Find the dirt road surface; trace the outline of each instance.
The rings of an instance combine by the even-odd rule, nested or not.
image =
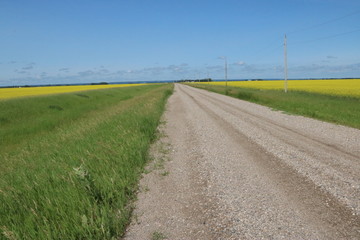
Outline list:
[[[169,100],[164,118],[166,122],[162,129],[166,135],[158,143],[154,150],[155,158],[162,159],[161,163],[153,163],[164,167],[158,167],[149,174],[144,174],[132,224],[125,235],[125,239],[323,239],[360,239],[360,131],[299,116],[288,115],[262,106],[183,85],[176,84],[174,93]]]

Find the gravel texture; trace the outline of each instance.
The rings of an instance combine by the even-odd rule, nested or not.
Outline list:
[[[152,153],[155,159],[149,167],[152,171],[144,176],[140,183],[142,191],[139,193],[133,220],[124,238],[129,239],[360,239],[360,130],[331,124],[299,116],[288,115],[262,106],[183,85],[176,84],[174,93],[169,100],[164,118],[167,123],[161,127],[165,135],[153,146]]]

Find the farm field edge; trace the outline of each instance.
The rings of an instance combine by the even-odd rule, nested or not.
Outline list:
[[[0,189],[0,238],[37,239],[107,239],[116,238],[122,235],[129,220],[132,208],[130,203],[135,197],[138,179],[147,160],[147,152],[151,142],[156,138],[156,129],[165,106],[167,97],[172,93],[172,84],[135,87],[104,89],[78,94],[73,93],[6,100],[0,106],[2,114],[1,135],[6,137],[10,145],[3,141],[1,143],[2,153],[0,159],[1,164]],[[22,136],[22,141],[11,141],[18,133],[17,127],[10,127],[14,124],[30,128],[34,122],[27,123],[30,115],[37,125]],[[22,109],[29,109],[22,118],[18,117]],[[17,105],[19,110],[13,110]]]

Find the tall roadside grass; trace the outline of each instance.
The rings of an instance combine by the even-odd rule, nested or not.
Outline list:
[[[100,90],[67,94],[0,101],[0,174],[0,239],[115,239],[122,235],[129,220],[132,208],[129,204],[134,197],[139,176],[146,162],[149,145],[155,137],[155,132],[167,98],[172,92],[172,85],[149,85],[147,86]]]
[[[325,121],[348,126],[360,129],[360,98],[329,95],[299,91],[292,91],[285,93],[279,90],[266,90],[246,88],[236,87],[232,87],[218,86],[202,84],[190,84],[192,86],[241,99],[263,105],[292,114],[301,115]]]

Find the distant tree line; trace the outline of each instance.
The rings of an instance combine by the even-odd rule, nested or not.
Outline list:
[[[101,82],[97,83],[91,83],[91,85],[107,85],[110,83],[106,82]]]
[[[188,79],[178,80],[174,82],[210,82],[213,80],[210,78],[206,78],[202,79]]]

